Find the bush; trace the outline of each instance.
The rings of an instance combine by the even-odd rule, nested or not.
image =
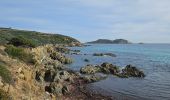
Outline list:
[[[21,36],[13,38],[9,41],[9,44],[11,44],[15,46],[19,46],[28,47],[36,47],[36,44],[32,41]]]
[[[4,65],[0,64],[0,75],[5,82],[7,83],[11,83],[12,81],[11,73],[10,72]],[[1,100],[1,99],[0,98],[0,100]]]
[[[6,47],[5,52],[7,52],[8,55],[14,58],[20,59],[21,60],[27,63],[30,63],[35,64],[35,60],[33,59],[33,55],[29,54],[31,53],[26,53],[23,48],[16,47],[11,45],[10,45]]]

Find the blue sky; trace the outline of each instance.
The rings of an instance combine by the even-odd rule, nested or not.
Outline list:
[[[51,33],[58,33],[66,35],[71,36],[78,39],[83,42],[99,39],[99,38],[112,39],[122,38],[130,40],[132,42],[136,42],[159,43],[170,43],[170,0],[0,0],[0,27],[10,27],[19,29],[23,29],[32,30]]]

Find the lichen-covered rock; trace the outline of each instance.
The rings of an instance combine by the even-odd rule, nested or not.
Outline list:
[[[84,67],[83,66],[80,70],[80,73],[87,74],[92,74],[96,73],[100,71],[100,67],[97,67],[92,65],[88,65]]]
[[[65,56],[58,52],[54,52],[50,54],[50,56],[53,60],[57,60],[64,64],[69,64],[73,62],[74,61],[70,58]]]
[[[101,71],[106,74],[116,74],[120,72],[119,67],[116,66],[112,64],[105,62],[107,63],[103,63],[101,66]]]

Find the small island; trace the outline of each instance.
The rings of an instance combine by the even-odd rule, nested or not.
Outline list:
[[[98,40],[90,42],[86,42],[89,44],[131,44],[131,42],[127,41],[129,40],[121,39],[110,40],[108,39],[98,39]]]

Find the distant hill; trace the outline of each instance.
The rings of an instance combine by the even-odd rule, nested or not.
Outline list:
[[[49,44],[66,44],[75,42],[80,43],[79,41],[71,37],[66,36],[58,34],[43,33],[34,31],[21,30],[8,28],[0,28],[0,44],[5,44],[9,42],[9,40],[13,39],[12,38],[21,36],[26,38],[29,39],[34,42],[38,45]]]
[[[111,40],[105,39],[98,39],[98,40],[90,42],[86,42],[92,44],[130,44],[130,42],[128,40],[122,39]]]

